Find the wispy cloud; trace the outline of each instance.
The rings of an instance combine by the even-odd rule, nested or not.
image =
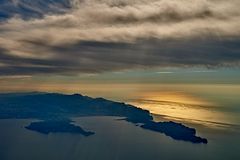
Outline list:
[[[171,74],[176,72],[172,72],[168,71],[170,72],[166,71],[159,71],[161,72],[157,72],[155,73],[162,74]]]
[[[176,71],[160,71],[155,73],[160,74],[167,74],[182,73],[215,73],[218,71],[214,70],[185,70],[183,71],[179,70],[181,71],[178,70]]]
[[[10,76],[2,76],[1,75],[0,80],[11,79],[23,79],[32,78],[32,76],[28,75],[12,75]]]

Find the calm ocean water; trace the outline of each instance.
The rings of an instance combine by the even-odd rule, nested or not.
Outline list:
[[[194,144],[187,142],[174,140],[162,134],[155,132],[142,129],[130,123],[124,121],[120,121],[118,117],[83,117],[75,119],[75,123],[80,125],[85,129],[94,131],[96,134],[89,137],[84,137],[80,135],[62,133],[45,135],[32,131],[27,130],[23,127],[35,120],[23,120],[12,119],[0,120],[0,125],[1,129],[0,136],[0,159],[3,160],[50,160],[54,159],[63,160],[77,160],[81,159],[88,160],[98,159],[113,160],[113,159],[118,160],[122,159],[127,160],[137,159],[142,160],[169,159],[175,160],[180,159],[200,159],[198,160],[207,159],[225,160],[228,159],[239,159],[240,155],[239,150],[240,141],[239,130],[226,130],[213,128],[209,128],[205,126],[190,124],[188,125],[196,127],[199,136],[200,135],[207,138],[209,142],[208,144]]]

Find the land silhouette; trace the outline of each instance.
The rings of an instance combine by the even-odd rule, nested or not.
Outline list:
[[[207,143],[207,139],[196,136],[196,131],[194,128],[190,128],[180,123],[176,123],[171,121],[167,122],[154,122],[152,117],[149,111],[127,104],[108,100],[103,98],[93,98],[79,94],[68,95],[56,93],[48,93],[33,92],[29,93],[18,93],[0,94],[0,119],[39,119],[40,121],[35,121],[24,128],[44,134],[60,132],[79,134],[86,136],[90,136],[96,134],[94,131],[86,131],[79,126],[72,124],[72,118],[86,116],[113,116],[122,117],[124,120],[137,125],[136,127],[162,133],[176,140],[181,140],[194,143]]]

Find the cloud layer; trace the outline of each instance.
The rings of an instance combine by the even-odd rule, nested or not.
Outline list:
[[[239,8],[240,4],[239,0],[132,0],[82,0],[62,1],[63,5],[54,5],[53,1],[46,0],[46,3],[51,2],[50,10],[53,6],[65,11],[60,14],[55,14],[55,12],[50,12],[38,18],[31,17],[27,19],[20,16],[14,16],[4,21],[0,22],[0,70],[2,75],[49,73],[66,74],[66,73],[97,72],[112,71],[125,69],[154,67],[202,65],[207,66],[239,66],[240,58],[240,44],[239,40],[240,34],[240,12]],[[25,4],[25,0],[15,0],[14,3],[17,7],[18,3]],[[38,3],[34,4],[35,8]]]

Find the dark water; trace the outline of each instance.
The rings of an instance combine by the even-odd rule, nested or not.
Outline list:
[[[240,143],[240,131],[236,128],[209,128],[195,124],[187,124],[195,127],[200,135],[207,138],[209,142],[208,144],[193,144],[188,142],[178,141],[172,139],[162,134],[142,129],[132,124],[125,121],[119,121],[117,117],[83,117],[75,119],[76,123],[82,126],[84,129],[93,131],[97,134],[87,137],[75,134],[61,133],[45,135],[32,131],[27,130],[23,127],[27,125],[34,120],[20,120],[12,119],[0,120],[0,125],[1,129],[0,136],[0,160],[51,160],[55,159],[60,160],[77,160],[81,159],[88,160],[96,159],[113,160],[130,160],[137,159],[141,160],[170,159],[200,159],[214,159],[218,160],[233,159],[239,159],[240,157],[239,147]]]

